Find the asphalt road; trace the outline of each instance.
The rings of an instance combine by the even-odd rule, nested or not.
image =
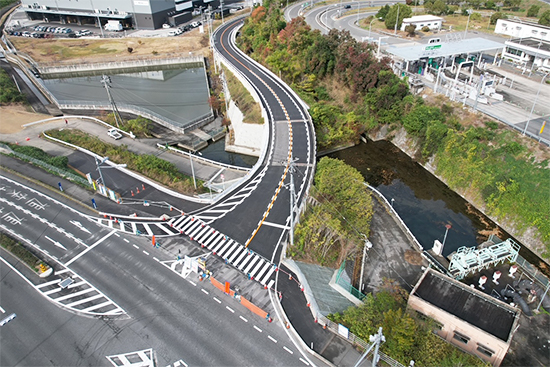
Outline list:
[[[290,183],[289,162],[295,160],[294,187],[298,208],[309,188],[315,162],[315,143],[313,127],[306,109],[291,89],[274,75],[243,54],[234,44],[233,38],[242,25],[242,20],[234,20],[224,24],[216,30],[213,36],[215,49],[252,84],[268,114],[270,139],[267,152],[261,163],[261,167],[245,182],[234,190],[231,197],[200,213],[204,215],[222,208],[232,207],[236,210],[225,211],[224,215],[212,221],[212,226],[269,259],[273,259],[282,238],[288,231],[290,208]]]
[[[7,265],[2,264],[1,305],[6,312],[15,312],[18,317],[0,329],[1,365],[110,365],[105,357],[153,348],[158,365],[166,365],[182,360],[189,365],[304,365],[300,355],[288,339],[280,324],[268,323],[244,308],[236,301],[223,295],[209,283],[190,278],[185,279],[161,263],[173,260],[160,249],[153,248],[148,239],[120,234],[100,226],[86,217],[47,197],[3,178],[0,182],[3,192],[1,224],[7,232],[15,233],[33,243],[50,256],[49,263],[57,269],[55,274],[43,280],[34,275],[30,275],[30,282],[22,282]],[[74,288],[60,290],[56,280],[68,278],[68,273],[75,281]],[[94,280],[92,285],[85,280]]]

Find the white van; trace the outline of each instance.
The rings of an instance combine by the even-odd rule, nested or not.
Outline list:
[[[122,24],[118,21],[112,20],[108,20],[104,27],[105,30],[108,31],[122,31],[123,29]]]

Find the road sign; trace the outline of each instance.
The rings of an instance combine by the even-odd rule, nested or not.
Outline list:
[[[428,51],[429,50],[434,50],[439,49],[443,46],[440,44],[438,45],[430,45],[425,47],[424,50]]]

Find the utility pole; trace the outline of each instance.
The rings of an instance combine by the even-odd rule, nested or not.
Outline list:
[[[290,193],[290,243],[292,247],[294,244],[294,213],[295,199],[295,195],[294,182],[293,175],[295,171],[295,163],[298,159],[291,159],[289,163],[289,167],[288,171],[290,174],[290,185],[289,189]]]
[[[399,20],[399,14],[400,8],[400,4],[397,4],[398,8],[397,12],[397,16],[395,25],[394,30],[394,35],[396,35],[397,31],[397,27]]]
[[[115,119],[116,124],[119,129],[121,124],[123,124],[123,122],[115,103],[114,99],[113,99],[110,91],[111,85],[110,86],[111,80],[110,76],[103,75],[101,81],[102,84],[104,84],[106,90],[108,95],[109,101],[111,105]],[[119,118],[120,120],[120,126],[119,123]]]
[[[369,340],[372,344],[365,352],[357,362],[354,367],[358,367],[374,347],[375,348],[374,355],[373,353],[372,366],[374,367],[377,365],[379,358],[378,351],[379,353],[379,348],[380,344],[385,342],[385,337],[382,333],[382,327],[380,327],[377,334],[375,335],[370,335]]]
[[[360,280],[359,291],[362,292],[363,290],[363,283],[364,269],[367,252],[371,247],[372,249],[372,244],[364,234],[365,240],[363,251],[361,270]]]
[[[220,0],[221,12],[222,25],[223,23],[224,25],[224,21],[223,8],[223,0]]]

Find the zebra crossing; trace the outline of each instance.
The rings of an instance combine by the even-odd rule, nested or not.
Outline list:
[[[154,367],[155,365],[153,349],[149,349],[121,354],[111,355],[106,357],[111,364],[116,367]]]
[[[167,223],[170,227],[190,237],[191,240],[199,243],[201,247],[209,249],[213,254],[222,258],[226,263],[231,265],[248,276],[250,280],[255,280],[265,287],[272,288],[274,282],[274,275],[277,270],[277,266],[263,257],[223,234],[211,227],[202,220],[193,216],[181,215],[183,216],[171,218]]]
[[[136,235],[143,235],[161,237],[173,236],[181,234],[180,232],[173,229],[166,222],[140,221],[132,221],[115,218],[109,217],[111,218],[98,218],[97,221],[100,225],[126,233]]]
[[[55,272],[56,279],[36,285],[35,288],[45,296],[53,301],[62,307],[67,308],[73,311],[94,316],[115,316],[126,315],[125,311],[100,291],[68,268],[63,269]]]

